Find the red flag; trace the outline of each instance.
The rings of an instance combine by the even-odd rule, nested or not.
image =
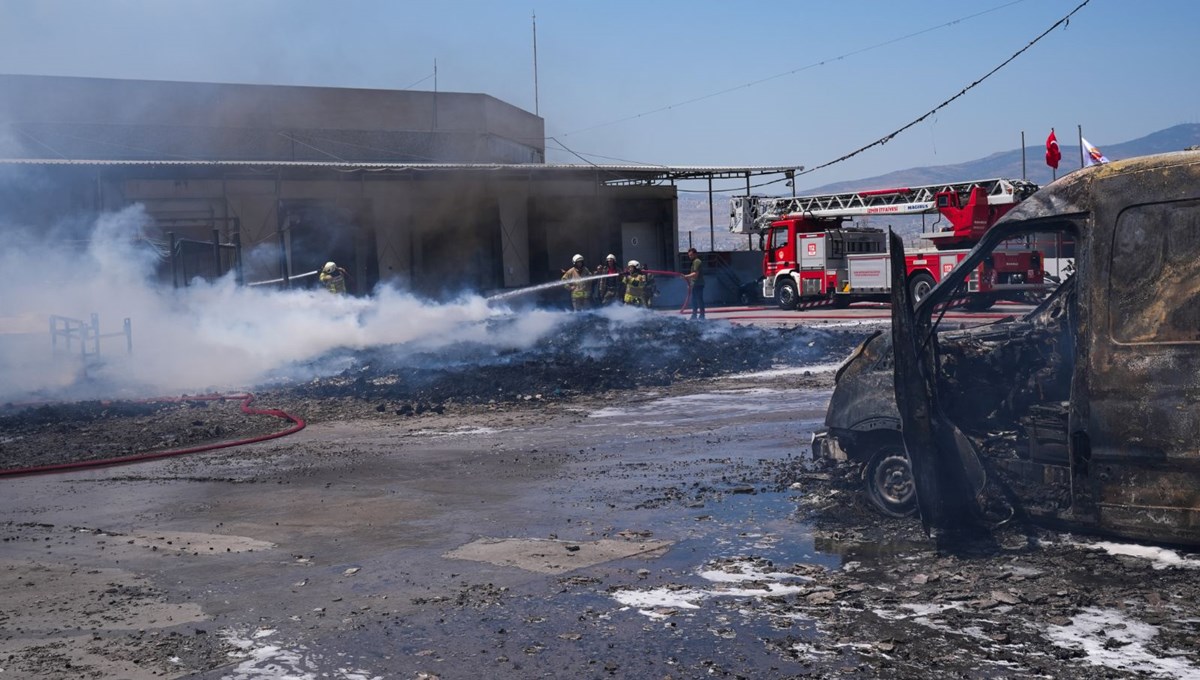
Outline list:
[[[1061,159],[1061,154],[1057,140],[1053,128],[1046,141],[1046,150],[1045,159],[1047,165],[1056,170]]]

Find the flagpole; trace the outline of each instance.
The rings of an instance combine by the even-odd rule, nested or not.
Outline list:
[[[1021,149],[1022,171],[1022,180],[1027,179],[1026,166],[1026,152],[1025,131],[1021,130]]]
[[[1083,145],[1082,130],[1081,125],[1077,125],[1078,131],[1079,144],[1080,160],[1080,168],[1084,168],[1084,152]]]

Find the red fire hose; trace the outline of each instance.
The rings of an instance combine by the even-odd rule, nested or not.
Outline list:
[[[259,409],[248,406],[255,397],[250,393],[229,395],[212,395],[159,398],[139,400],[139,403],[214,401],[241,399],[240,410],[246,415],[266,415],[292,422],[291,426],[281,431],[253,437],[186,448],[159,451],[109,458],[42,465],[24,468],[0,469],[0,477],[7,477],[68,471],[133,463],[226,448],[259,442],[286,436],[304,429],[306,425],[304,420],[278,409]]]
[[[678,313],[684,313],[688,307],[692,290],[692,286],[690,281],[684,280],[688,283],[687,287],[687,291],[682,305]],[[683,279],[684,275],[678,272],[659,270],[646,270],[646,272],[650,274],[675,276]]]

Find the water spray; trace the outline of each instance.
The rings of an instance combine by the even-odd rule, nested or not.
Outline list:
[[[617,273],[592,275],[573,279],[569,281],[553,281],[526,287],[491,296],[485,299],[488,302],[497,301],[558,287],[564,287],[570,283],[579,283],[608,278],[615,277],[623,275],[622,271]]]

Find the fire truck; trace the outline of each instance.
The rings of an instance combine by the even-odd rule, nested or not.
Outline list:
[[[921,235],[928,245],[905,253],[911,298],[918,302],[963,258],[988,229],[1010,209],[1039,188],[1025,180],[993,179],[975,181],[797,197],[734,196],[730,229],[733,233],[763,235],[762,295],[784,309],[827,304],[843,308],[856,301],[888,301],[891,276],[886,233],[879,228],[853,226],[852,221],[858,217],[941,213],[933,231]],[[1028,290],[1030,284],[1043,284],[1044,270],[1040,251],[1015,243],[1007,249],[999,251],[969,274],[964,303],[968,309],[982,310],[991,307],[998,299]]]

